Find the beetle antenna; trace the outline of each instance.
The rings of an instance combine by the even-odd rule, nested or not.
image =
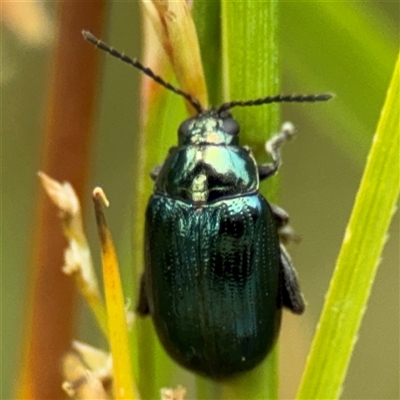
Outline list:
[[[218,113],[230,110],[232,108],[238,106],[254,106],[272,103],[287,102],[309,102],[326,101],[332,98],[334,95],[326,93],[327,94],[321,94],[295,95],[283,95],[279,94],[274,96],[269,96],[253,100],[243,101],[232,101],[222,104],[218,109]]]
[[[121,60],[122,61],[127,63],[138,69],[158,83],[166,88],[179,95],[185,98],[194,108],[198,113],[202,113],[203,108],[198,100],[187,92],[185,92],[166,81],[162,78],[154,73],[150,68],[144,66],[136,59],[131,58],[125,54],[120,52],[114,48],[108,45],[99,39],[94,36],[91,32],[83,30],[82,33],[83,37],[98,48]]]

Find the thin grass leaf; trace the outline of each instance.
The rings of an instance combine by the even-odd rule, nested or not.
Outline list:
[[[193,17],[195,22],[198,35],[204,72],[206,79],[210,106],[215,106],[223,102],[222,95],[222,79],[221,22],[221,5],[219,1],[207,2],[199,1],[195,1],[193,5]]]
[[[221,20],[221,6],[220,2],[200,2],[196,1],[193,6],[193,16],[198,34],[204,71],[207,83],[208,94],[211,107],[222,103],[222,81]],[[218,385],[206,378],[199,376],[195,376],[196,394],[196,398],[201,399],[206,399],[210,398],[214,399],[218,398],[219,394]]]
[[[387,233],[399,194],[399,173],[400,163],[399,152],[400,138],[399,115],[400,106],[399,95],[400,58],[399,56],[382,111],[353,210],[345,235],[325,304],[297,397],[299,399],[335,399],[340,396],[343,383],[369,296],[385,242],[387,238]]]
[[[222,2],[221,6],[223,27],[222,31],[223,53],[224,95],[225,100],[237,100],[257,98],[272,94],[278,93],[277,42],[277,2],[273,1],[263,2],[252,2],[240,1],[238,2]],[[220,385],[221,393],[221,398],[227,399],[236,398],[256,399],[277,398],[278,383],[277,362],[277,353],[276,348],[261,366],[242,376]],[[241,125],[241,140],[243,144],[250,145],[258,161],[265,159],[264,144],[268,137],[276,131],[279,118],[279,108],[276,104],[262,107],[248,107],[244,109],[236,108],[233,113]],[[273,198],[277,191],[276,180],[275,184],[269,185],[269,198]]]
[[[135,260],[138,266],[143,266],[143,232],[145,207],[152,190],[152,184],[149,174],[153,167],[163,162],[169,148],[176,144],[177,130],[180,123],[187,117],[181,97],[168,91],[155,82],[144,80],[142,88],[142,104],[140,145],[138,145],[137,168],[139,179],[135,183],[138,202],[136,206],[135,237]],[[154,31],[158,33],[158,40],[160,39],[174,69],[182,89],[186,90],[199,99],[201,103],[207,104],[204,79],[201,66],[193,66],[194,54],[199,56],[199,50],[193,48],[198,46],[190,15],[185,10],[183,18],[177,7],[186,7],[185,3],[167,2],[157,6],[169,8],[170,13],[157,9],[160,14],[152,19],[153,32],[147,24],[145,32],[145,63],[170,82],[171,70],[166,68],[168,61],[155,37]],[[182,375],[182,369],[172,361],[160,344],[156,336],[151,322],[149,318],[138,323],[138,340],[140,384],[140,391],[144,398],[159,398],[161,388],[175,385],[172,380]],[[191,38],[190,44],[192,48],[182,47],[179,38],[188,36]],[[171,20],[171,16],[178,14],[184,22],[177,25],[177,21]],[[145,4],[146,10],[151,12],[150,4]],[[186,382],[186,378],[175,383]],[[185,59],[188,64],[185,69]],[[157,28],[157,24],[163,26]]]

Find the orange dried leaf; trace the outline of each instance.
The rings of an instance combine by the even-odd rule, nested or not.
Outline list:
[[[77,354],[70,352],[64,357],[62,365],[64,377],[67,380],[63,382],[62,387],[71,398],[93,400],[91,399],[105,400],[109,399],[104,383],[104,379],[99,374],[88,369],[84,363]]]
[[[65,274],[74,276],[80,291],[92,310],[102,331],[107,335],[106,322],[106,314],[98,283],[94,269],[90,251],[83,227],[80,204],[77,196],[72,186],[67,182],[61,183],[51,178],[43,172],[39,172],[38,175],[47,194],[59,210],[64,233],[68,241],[68,247],[64,253],[64,258],[65,264],[62,269]]]
[[[208,108],[208,103],[207,90],[201,60],[200,50],[195,27],[188,4],[184,0],[174,1],[157,1],[153,0],[153,2],[142,1],[145,10],[156,31],[161,43],[171,62],[181,89],[189,93],[198,100],[204,108]],[[188,111],[193,114],[194,111],[192,106],[188,105]]]
[[[161,399],[164,400],[185,400],[187,391],[183,386],[178,385],[175,389],[171,388],[165,388],[161,389]]]
[[[128,333],[124,300],[117,257],[112,238],[106,222],[101,203],[105,198],[104,192],[100,188],[96,188],[93,192],[93,197],[98,231],[101,243],[101,251],[106,302],[110,346],[113,359],[113,385],[114,397],[120,399],[135,399],[137,398],[134,386],[128,342]]]
[[[90,370],[95,371],[103,371],[102,374],[105,378],[111,378],[111,369],[110,354],[104,351],[94,347],[90,345],[80,341],[74,340],[72,343],[72,349],[78,353],[81,357]]]

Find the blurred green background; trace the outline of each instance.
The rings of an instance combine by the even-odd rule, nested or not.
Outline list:
[[[284,164],[281,170],[281,205],[290,213],[292,225],[303,240],[300,245],[291,245],[290,251],[297,267],[308,306],[306,314],[300,318],[285,314],[280,352],[282,359],[282,398],[293,396],[323,302],[358,186],[367,154],[385,96],[399,48],[399,24],[400,6],[397,2],[338,2],[280,3],[279,37],[282,93],[310,93],[333,92],[337,97],[324,107],[309,105],[285,105],[282,109],[282,121],[291,120],[300,132],[297,139],[284,148]],[[51,46],[31,46],[5,26],[2,31],[2,311],[2,399],[11,398],[19,363],[26,295],[33,217],[36,194],[40,189],[36,173],[39,169]],[[105,56],[100,87],[95,138],[92,155],[91,186],[101,185],[105,189],[111,204],[106,216],[118,247],[127,290],[133,285],[130,271],[129,250],[121,243],[130,235],[131,205],[133,201],[131,189],[135,176],[131,151],[135,146],[135,132],[138,128],[138,92],[139,74]],[[397,214],[394,219],[348,373],[342,399],[400,399],[399,380],[399,219]],[[138,2],[115,2],[109,4],[107,41],[130,55],[140,55],[140,23]],[[96,345],[105,345],[84,305],[78,316],[80,329],[76,337]],[[99,260],[94,218],[90,213],[85,220],[97,266]],[[54,18],[56,5],[48,3],[44,7],[50,19]]]

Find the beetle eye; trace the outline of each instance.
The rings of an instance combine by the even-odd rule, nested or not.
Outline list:
[[[179,127],[178,132],[179,136],[187,136],[191,128],[193,122],[193,118],[189,118],[182,122],[180,126]]]
[[[223,120],[223,130],[227,133],[233,135],[238,135],[239,133],[239,129],[240,129],[239,125],[233,118],[229,117]]]

